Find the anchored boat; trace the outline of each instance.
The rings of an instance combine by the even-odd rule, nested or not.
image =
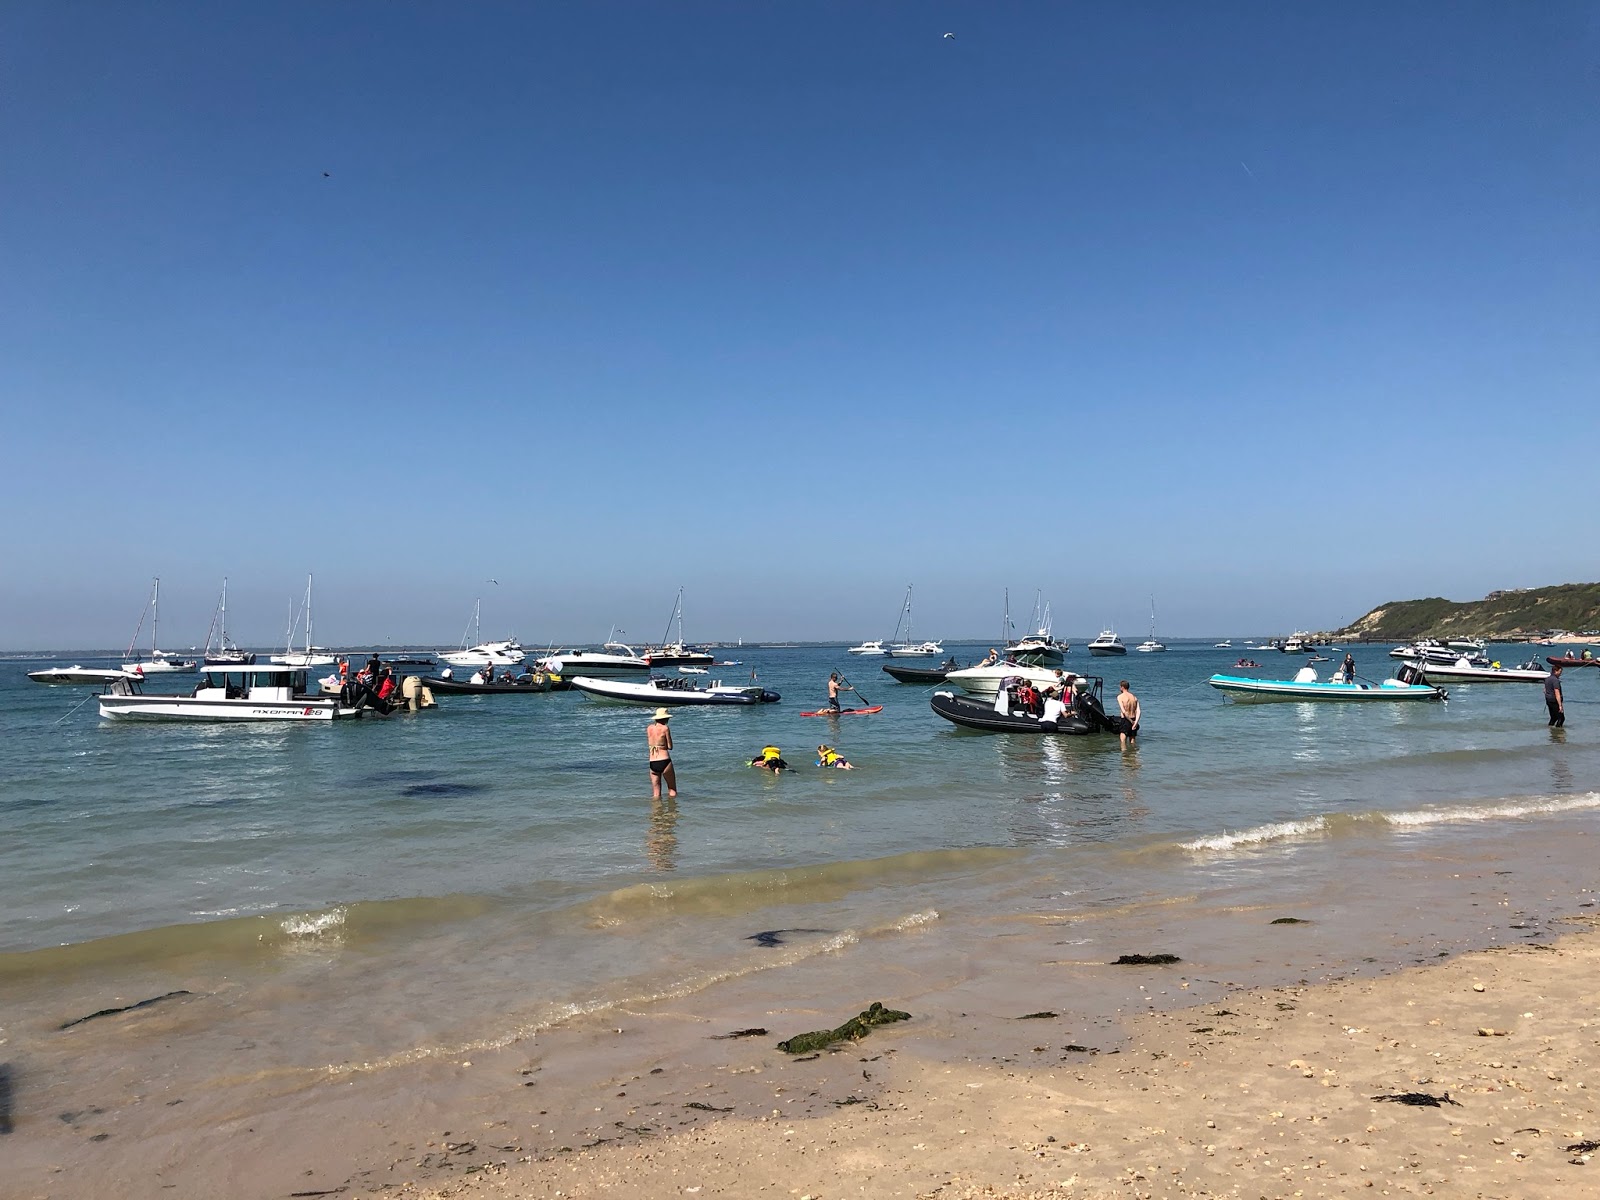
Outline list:
[[[688,678],[653,678],[646,682],[634,682],[577,676],[569,681],[573,688],[599,699],[646,706],[724,706],[751,705],[776,702],[781,698],[778,693],[764,689],[757,684],[738,686],[716,682],[706,686]]]
[[[343,705],[338,699],[308,692],[306,669],[282,665],[253,664],[246,666],[205,666],[199,685],[189,694],[145,694],[141,681],[128,678],[112,681],[98,699],[101,717],[114,720],[203,721],[257,722],[264,721],[327,721],[360,717],[365,709]]]
[[[1084,735],[1100,732],[1113,732],[1117,726],[1104,710],[1101,699],[1103,680],[1098,677],[1076,677],[1062,696],[1043,699],[1037,709],[1020,705],[1012,689],[1000,690],[992,701],[940,690],[929,699],[932,710],[941,717],[963,727],[987,731],[1031,734]]]
[[[1423,675],[1414,665],[1403,665],[1395,677],[1378,684],[1319,681],[1314,666],[1302,667],[1293,680],[1267,680],[1240,676],[1217,674],[1209,678],[1208,683],[1233,700],[1241,702],[1290,701],[1444,701],[1448,696],[1444,689],[1421,682]]]

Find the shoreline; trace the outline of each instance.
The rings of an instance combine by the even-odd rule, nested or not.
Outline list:
[[[1131,1018],[1124,1046],[1099,1054],[1061,1048],[1068,1031],[1049,1018],[1012,1023],[984,1055],[931,1056],[908,1027],[890,1026],[815,1062],[765,1061],[751,1093],[766,1092],[758,1116],[724,1115],[689,1129],[531,1155],[504,1153],[441,1187],[402,1186],[400,1194],[422,1198],[646,1196],[852,1195],[1053,1200],[1058,1197],[1393,1194],[1516,1196],[1600,1194],[1600,1166],[1580,1144],[1600,1138],[1600,1093],[1585,1087],[1595,1056],[1589,981],[1600,966],[1600,916],[1562,918],[1559,941],[1478,951],[1386,976],[1238,991],[1206,1004]],[[640,1102],[639,1128],[706,1089],[679,1085]],[[1411,1093],[1440,1098],[1437,1107],[1376,1099]],[[738,1102],[719,1093],[712,1108]]]

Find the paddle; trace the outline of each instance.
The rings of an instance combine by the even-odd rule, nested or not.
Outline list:
[[[841,683],[847,688],[852,691],[857,695],[863,706],[872,707],[872,702],[867,698],[841,673],[840,678]]]

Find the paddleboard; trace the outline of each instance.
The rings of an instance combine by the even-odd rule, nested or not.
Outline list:
[[[881,712],[884,706],[879,705],[874,706],[836,710],[828,709],[800,712],[801,717],[811,717],[845,715],[863,715]]]

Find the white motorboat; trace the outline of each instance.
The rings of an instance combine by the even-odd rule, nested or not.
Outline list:
[[[651,664],[630,647],[616,641],[606,641],[603,651],[565,650],[552,653],[536,660],[535,665],[539,670],[564,678],[579,675],[591,678],[640,680],[649,677]]]
[[[1155,632],[1156,623],[1153,596],[1151,602],[1151,616],[1150,637],[1136,647],[1137,651],[1143,653],[1163,652],[1167,650],[1167,646],[1156,639]]]
[[[308,573],[306,593],[299,612],[291,618],[286,639],[286,649],[284,654],[271,656],[271,663],[294,668],[330,666],[336,663],[336,656],[326,648],[313,645],[312,640],[313,626],[312,603],[312,575]],[[305,629],[304,647],[298,651],[294,649],[293,640],[301,615],[304,615]]]
[[[1049,601],[1040,606],[1041,594],[1037,592],[1031,623],[1035,625],[1035,631],[1004,645],[1002,652],[1006,659],[1038,666],[1056,667],[1062,665],[1069,647],[1067,643],[1053,638],[1051,610]],[[1007,604],[1007,612],[1003,626],[1003,634],[1008,637],[1011,629]]]
[[[847,653],[865,656],[883,656],[888,654],[888,650],[882,640],[868,640],[856,646],[848,648]]]
[[[245,651],[230,639],[226,627],[227,577],[223,581],[219,604],[213,618],[202,655],[203,665],[246,665],[254,663],[256,656],[252,653]]]
[[[775,702],[781,698],[778,693],[766,690],[758,684],[742,685],[724,685],[719,680],[707,685],[685,678],[654,678],[641,682],[600,679],[578,675],[570,680],[572,687],[594,698],[628,704],[655,707],[737,705],[751,705]]]
[[[169,654],[157,648],[159,615],[159,576],[154,579],[150,603],[141,613],[140,619],[125,655],[122,669],[140,676],[164,673],[185,673],[194,671],[197,665],[196,661]],[[136,657],[135,648],[146,614],[150,616],[152,627],[151,649],[148,657]]]
[[[1548,669],[1535,664],[1513,668],[1504,668],[1495,663],[1484,665],[1474,662],[1470,656],[1463,654],[1453,663],[1444,663],[1428,660],[1416,664],[1427,681],[1444,681],[1451,680],[1462,683],[1476,682],[1543,683],[1550,674]]]
[[[1222,648],[1229,649],[1233,648],[1232,645],[1231,639],[1226,639],[1220,642],[1214,644],[1214,648]]]
[[[1282,652],[1295,654],[1306,653],[1314,650],[1315,642],[1311,635],[1303,631],[1297,631],[1279,644],[1277,648]]]
[[[435,653],[437,658],[453,666],[472,667],[507,667],[520,664],[526,656],[525,650],[514,637],[498,641],[482,642],[481,637],[481,598],[475,601],[473,613],[466,627],[459,650]]]
[[[203,671],[201,681],[192,693],[182,695],[146,694],[136,678],[112,681],[98,699],[101,716],[112,720],[261,722],[266,721],[314,722],[358,717],[365,710],[343,706],[338,699],[308,692],[306,670],[289,665],[207,666]]]
[[[1056,668],[1050,668],[1003,660],[992,663],[986,662],[946,673],[943,680],[972,695],[993,698],[999,693],[1003,681],[1014,678],[1026,679],[1041,690],[1047,686],[1063,687],[1077,677]]]
[[[118,668],[113,669],[89,668],[75,665],[69,668],[49,668],[28,672],[28,678],[37,683],[52,686],[92,685],[101,686],[116,680],[136,680],[140,678],[137,674]]]
[[[1446,643],[1431,639],[1423,639],[1408,645],[1396,647],[1389,651],[1390,657],[1416,663],[1450,667],[1465,657],[1469,666],[1490,667],[1490,660],[1485,653],[1453,649]]]
[[[1127,647],[1113,630],[1108,629],[1103,631],[1086,645],[1090,654],[1094,656],[1121,656],[1127,654]]]

